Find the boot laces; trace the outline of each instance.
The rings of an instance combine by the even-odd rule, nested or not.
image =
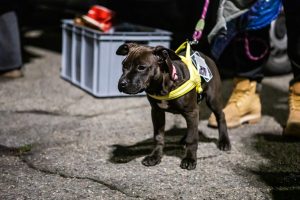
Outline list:
[[[239,90],[235,90],[232,94],[229,100],[229,103],[233,103],[242,102],[243,100],[243,99],[247,98],[248,95],[249,97],[249,91]]]
[[[291,92],[289,96],[289,105],[292,110],[299,110],[300,112],[300,95],[297,95],[292,92]]]

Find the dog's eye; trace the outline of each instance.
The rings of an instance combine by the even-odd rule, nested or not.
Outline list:
[[[148,67],[144,65],[143,65],[139,65],[137,68],[138,71],[143,71]]]

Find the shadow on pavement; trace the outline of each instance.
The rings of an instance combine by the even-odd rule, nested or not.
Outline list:
[[[273,199],[277,200],[286,199],[291,200],[295,199],[299,199],[300,195],[300,139],[294,138],[286,138],[279,135],[266,133],[262,134],[258,134],[254,136],[254,139],[251,147],[261,155],[269,160],[268,164],[259,164],[259,171],[249,170],[256,175],[260,177],[260,179],[268,185],[272,187],[272,191]]]
[[[31,151],[32,146],[31,144],[27,144],[29,145],[25,145],[20,147],[9,147],[2,145],[0,145],[0,156],[19,156],[23,154]]]
[[[116,144],[112,146],[114,148],[111,155],[110,162],[115,163],[127,163],[137,158],[145,156],[151,153],[154,146],[154,142],[152,138],[147,138],[149,139],[144,140],[133,145],[122,145]],[[173,156],[183,158],[184,154],[184,146],[182,141],[186,132],[186,129],[173,128],[165,132],[165,140],[164,155]],[[199,142],[208,143],[214,143],[217,145],[217,138],[209,138],[200,132],[199,133]],[[206,158],[201,158],[204,159]]]

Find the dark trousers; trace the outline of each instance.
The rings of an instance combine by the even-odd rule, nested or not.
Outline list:
[[[269,51],[261,59],[255,60],[250,59],[249,55],[246,54],[246,48],[245,39],[247,39],[249,43],[248,45],[249,53],[254,57],[259,57],[264,54],[264,53],[269,47],[269,27],[265,27],[265,28],[257,30],[252,31],[242,32],[236,35],[229,44],[223,52],[218,61],[219,65],[220,66],[225,69],[229,69],[230,71],[234,71],[233,75],[238,77],[242,77],[246,78],[260,82],[264,78],[263,70],[263,66],[268,59]]]
[[[253,31],[248,31],[245,33],[241,33],[236,36],[225,50],[218,61],[222,67],[229,68],[233,69],[235,72],[235,76],[248,78],[260,82],[264,76],[263,71],[263,66],[268,58],[268,54],[263,58],[256,61],[252,60],[246,55],[245,50],[245,36],[249,39],[250,46],[249,44],[250,51],[253,56],[257,56],[261,55],[264,51],[266,46],[269,42],[269,27],[267,27],[262,29]],[[300,81],[300,0],[283,0],[284,9],[286,18],[286,22],[288,41],[288,45],[287,50],[291,63],[293,73],[294,77],[290,84]]]
[[[20,36],[17,18],[16,13],[13,11],[5,11],[0,9],[0,72],[3,72],[11,70],[20,68],[22,65],[21,47],[20,42]]]
[[[285,10],[286,22],[288,41],[288,49],[287,49],[291,64],[294,76],[294,78],[291,82],[292,85],[295,82],[299,82],[300,80],[300,1],[298,0],[283,0],[284,10]]]

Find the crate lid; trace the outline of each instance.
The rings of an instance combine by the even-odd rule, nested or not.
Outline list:
[[[62,27],[67,29],[71,29],[74,27],[78,28],[77,32],[81,32],[83,30],[96,34],[105,36],[113,36],[111,35],[118,36],[125,36],[123,35],[130,36],[171,36],[172,34],[170,31],[149,27],[134,24],[128,23],[121,23],[114,26],[107,32],[103,32],[84,26],[76,25],[73,20],[69,19],[66,19],[62,20]]]

